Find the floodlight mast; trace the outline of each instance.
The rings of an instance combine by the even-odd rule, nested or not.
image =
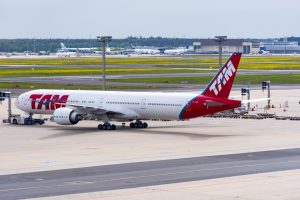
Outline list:
[[[109,41],[110,42],[112,40],[112,36],[97,36],[97,41],[101,43],[102,49],[102,76],[103,86],[103,90],[106,90],[106,52],[105,54],[106,50],[106,47]]]
[[[215,41],[218,42],[219,48],[219,68],[223,67],[222,66],[222,43],[227,40],[227,36],[215,36]]]

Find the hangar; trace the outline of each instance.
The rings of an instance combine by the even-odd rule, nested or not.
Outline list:
[[[229,39],[223,42],[222,41],[223,47],[223,53],[228,54],[230,54],[234,52],[238,52],[246,54],[253,53],[258,53],[259,51],[260,42],[251,42],[246,41],[243,39]],[[213,39],[201,39],[196,42],[193,43],[194,51],[195,53],[206,54],[217,54],[219,50],[219,47],[217,42]]]

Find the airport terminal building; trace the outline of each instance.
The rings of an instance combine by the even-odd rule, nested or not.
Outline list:
[[[270,42],[263,42],[261,45],[261,49],[267,51],[271,53],[284,54],[299,54],[300,52],[300,47],[298,43],[299,42],[293,41],[275,41],[277,40]]]

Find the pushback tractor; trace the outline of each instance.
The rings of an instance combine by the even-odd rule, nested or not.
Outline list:
[[[41,125],[45,123],[45,120],[43,119],[35,119],[31,117],[33,116],[24,117],[20,115],[12,114],[11,103],[11,92],[5,91],[0,91],[0,102],[2,102],[8,99],[8,118],[3,120],[4,123],[19,124],[26,125],[30,125],[39,124]]]

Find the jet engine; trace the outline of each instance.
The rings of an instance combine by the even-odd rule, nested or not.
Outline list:
[[[82,115],[78,114],[74,109],[66,108],[59,108],[55,110],[53,115],[53,119],[57,124],[64,125],[72,125],[77,124],[81,119],[82,121]]]

